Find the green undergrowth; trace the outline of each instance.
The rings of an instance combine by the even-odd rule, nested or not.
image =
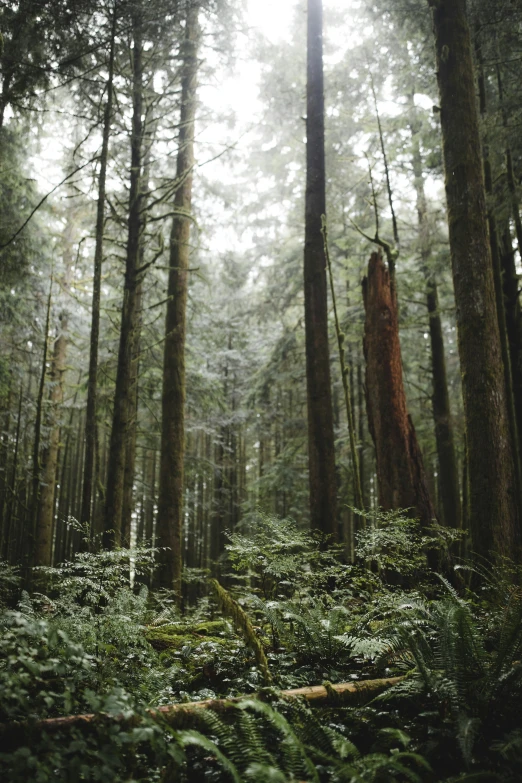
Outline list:
[[[212,621],[207,623],[201,623],[192,627],[185,625],[163,625],[159,627],[147,627],[145,634],[146,640],[153,648],[161,653],[175,652],[188,645],[196,645],[200,643],[212,643],[225,645],[230,643],[231,631],[223,621]]]
[[[522,724],[519,707],[522,685],[522,594],[519,576],[506,566],[474,573],[473,592],[468,588],[470,570],[462,565],[437,575],[428,569],[426,553],[437,547],[446,556],[453,537],[436,529],[421,537],[414,523],[398,514],[375,515],[359,538],[357,564],[343,564],[338,550],[297,529],[292,522],[261,516],[228,538],[228,568],[223,585],[213,585],[206,596],[180,614],[172,595],[147,589],[154,552],[147,550],[78,555],[74,562],[40,573],[39,592],[21,593],[17,573],[7,566],[0,580],[4,608],[0,616],[0,779],[19,781],[232,781],[382,782],[519,781],[522,767]],[[405,678],[366,704],[346,703],[329,690],[329,699],[312,707],[302,701],[280,699],[281,690],[303,686],[398,676]],[[211,709],[174,713],[168,722],[147,712],[147,708],[233,696],[242,698],[236,703],[214,701]],[[47,733],[38,720],[95,712],[96,720]]]

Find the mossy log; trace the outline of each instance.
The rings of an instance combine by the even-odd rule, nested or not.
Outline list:
[[[226,630],[226,626],[223,620],[211,621],[194,626],[182,625],[173,625],[151,626],[147,628],[145,636],[150,645],[156,650],[161,651],[173,648],[177,649],[188,641],[195,642],[211,641],[223,644],[229,641],[225,636],[217,636]]]
[[[347,683],[318,685],[280,691],[279,696],[284,699],[302,698],[314,705],[324,706],[334,704],[346,706],[360,706],[375,697],[380,693],[405,679],[399,676],[382,679],[366,680]],[[122,715],[109,715],[99,713],[78,715],[46,719],[34,722],[29,721],[0,724],[0,749],[12,751],[15,747],[43,732],[50,733],[93,727],[98,723],[116,722],[128,725],[136,724],[140,720],[139,716],[133,716],[130,720]],[[261,694],[223,699],[210,699],[193,702],[167,705],[147,710],[148,716],[159,721],[164,721],[177,730],[189,727],[196,712],[203,709],[212,709],[218,711],[226,711],[246,698],[259,698]]]
[[[254,654],[259,669],[260,669],[265,685],[270,685],[273,681],[269,670],[268,661],[262,644],[257,636],[249,617],[239,604],[219,583],[216,579],[210,579],[209,583],[221,607],[223,613],[232,619],[233,623],[240,632],[246,644],[250,647]]]

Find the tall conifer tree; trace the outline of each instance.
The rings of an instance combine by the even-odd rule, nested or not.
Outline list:
[[[174,200],[174,212],[170,241],[170,255],[164,355],[162,401],[162,419],[157,527],[157,544],[160,548],[160,562],[158,572],[158,585],[174,590],[180,597],[182,568],[182,536],[185,434],[184,410],[185,404],[185,358],[186,312],[189,266],[192,189],[194,161],[194,144],[198,66],[197,50],[199,37],[198,2],[188,0],[183,51],[177,178],[179,183]]]
[[[326,212],[325,183],[323,57],[322,34],[322,0],[308,0],[307,46],[307,111],[305,229],[304,272],[306,363],[307,387],[310,508],[311,527],[336,538],[336,485],[333,416],[331,392],[327,318],[327,294],[326,261],[321,230],[322,217]]]
[[[496,553],[518,558],[520,540],[515,465],[511,444],[499,329],[495,301],[495,290],[488,234],[487,215],[470,33],[465,0],[428,0],[432,6],[437,59],[450,246],[454,282],[459,346],[466,422],[472,542],[474,551],[487,559]]]

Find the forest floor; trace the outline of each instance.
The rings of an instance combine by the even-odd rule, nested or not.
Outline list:
[[[425,551],[448,546],[442,535],[420,538],[411,520],[391,515],[359,536],[356,564],[344,564],[336,547],[328,549],[289,522],[260,517],[254,535],[232,534],[218,584],[203,573],[187,573],[183,613],[171,594],[148,589],[151,549],[78,554],[74,562],[40,573],[40,591],[23,592],[16,570],[3,565],[0,582],[3,603],[0,651],[0,771],[8,781],[277,781],[519,781],[522,764],[522,723],[519,706],[522,665],[522,593],[507,565],[484,574],[474,592],[466,585],[467,565],[453,571],[452,582],[428,569]],[[318,685],[313,701],[281,692]],[[354,697],[354,687],[335,688],[338,683],[362,683]]]

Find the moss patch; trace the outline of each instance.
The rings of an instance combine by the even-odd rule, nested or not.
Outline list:
[[[193,626],[175,625],[167,625],[155,628],[151,627],[147,629],[146,638],[153,648],[160,651],[168,649],[180,649],[187,644],[194,644],[203,641],[211,641],[220,644],[226,643],[229,640],[222,635],[217,635],[227,633],[228,627],[222,619],[217,621],[210,621]]]

